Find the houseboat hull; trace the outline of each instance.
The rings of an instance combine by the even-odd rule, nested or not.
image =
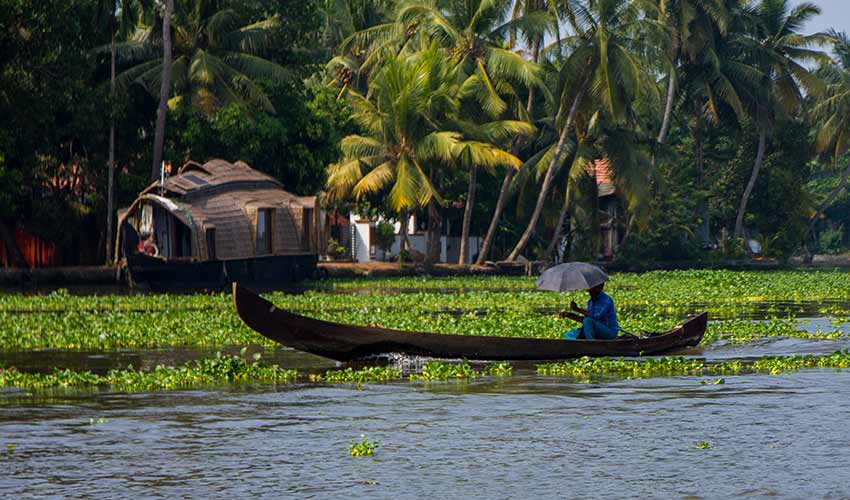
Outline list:
[[[274,286],[290,284],[314,277],[317,271],[318,256],[313,254],[264,256],[253,258],[204,261],[176,260],[165,259],[139,254],[126,256],[126,268],[127,280],[131,287],[154,290],[217,289],[226,289],[234,282],[249,282],[256,286]]]

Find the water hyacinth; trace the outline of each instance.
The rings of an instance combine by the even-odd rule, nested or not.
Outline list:
[[[349,454],[355,457],[366,456],[370,456],[379,445],[381,441],[368,441],[365,436],[366,435],[361,434],[361,441],[349,445]]]
[[[476,378],[479,374],[465,360],[458,364],[436,361],[431,361],[427,362],[420,373],[410,375],[410,380],[423,380],[427,381],[457,379],[462,379],[466,380]]]
[[[630,331],[664,331],[694,311],[709,310],[711,319],[703,344],[715,342],[744,343],[764,337],[835,338],[846,336],[842,326],[850,319],[850,273],[798,271],[777,272],[673,271],[636,274],[614,274],[606,289],[615,298],[623,326]],[[533,277],[474,277],[339,280],[332,283],[320,283],[305,293],[294,295],[278,292],[267,295],[276,305],[316,318],[348,324],[377,324],[401,330],[472,335],[559,338],[570,324],[554,315],[573,299],[581,303],[587,298],[584,292],[558,294],[535,291]],[[122,295],[76,296],[61,291],[45,295],[0,294],[0,348],[8,350],[53,348],[114,350],[176,346],[275,345],[252,330],[237,317],[229,294],[151,295]],[[838,316],[825,331],[809,332],[795,317],[807,314]]]
[[[401,373],[397,368],[376,366],[358,369],[354,369],[350,367],[342,370],[332,370],[326,371],[324,375],[311,377],[312,380],[317,382],[338,383],[353,382],[359,384],[370,382],[384,382],[401,379]]]
[[[749,362],[734,360],[708,363],[701,360],[676,357],[651,358],[643,360],[628,360],[621,358],[594,358],[584,357],[574,360],[537,365],[537,373],[543,375],[554,375],[584,378],[593,376],[602,377],[632,378],[670,376],[737,375],[748,373],[764,373],[772,375],[788,373],[807,368],[830,368],[841,369],[850,368],[850,350],[841,350],[827,356],[787,356],[765,357]],[[717,385],[726,382],[723,378],[723,382],[714,381]]]
[[[111,370],[102,376],[86,371],[56,370],[49,374],[26,373],[11,369],[0,369],[0,387],[22,387],[34,389],[59,388],[89,388],[107,386],[112,390],[132,392],[197,387],[228,383],[290,383],[296,379],[297,370],[284,370],[278,366],[259,363],[249,363],[238,356],[217,355],[187,363],[179,367],[159,366],[149,371],[137,370],[131,367],[121,370]]]

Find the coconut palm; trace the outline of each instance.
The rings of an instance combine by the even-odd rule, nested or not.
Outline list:
[[[359,31],[378,25],[386,23],[388,19],[388,13],[392,11],[394,2],[390,0],[323,0],[318,7],[324,18],[323,38],[326,48],[333,51],[343,42]]]
[[[370,27],[354,34],[342,43],[339,56],[331,60],[328,68],[338,72],[341,66],[357,73],[368,72],[381,65],[383,61],[406,52],[411,53],[428,46],[433,42],[450,51],[449,57],[454,64],[462,67],[467,76],[463,89],[464,95],[476,97],[486,112],[495,117],[505,112],[509,106],[503,95],[514,90],[505,86],[539,84],[536,65],[504,47],[506,38],[518,32],[543,34],[554,22],[548,13],[537,13],[505,20],[513,2],[506,0],[402,0],[397,7],[395,17],[389,22]],[[515,111],[522,115],[521,107]]]
[[[513,172],[522,164],[512,153],[506,153],[512,143],[523,137],[530,137],[536,129],[530,123],[517,120],[501,120],[481,124],[461,121],[453,124],[453,128],[462,131],[464,139],[456,156],[458,166],[468,171],[469,179],[462,224],[460,253],[458,264],[462,265],[466,264],[467,243],[470,230],[472,212],[476,191],[476,178],[479,167],[484,167],[490,174],[495,173],[495,168],[501,166],[506,167],[506,171]],[[493,161],[486,158],[482,162],[482,154],[487,150],[493,155],[493,160],[500,157],[500,161]]]
[[[153,4],[148,0],[103,0],[98,3],[97,14],[97,24],[107,29],[110,36],[110,43],[108,47],[110,54],[110,92],[114,102],[116,85],[116,37],[126,38],[138,25],[143,11],[149,11]],[[108,161],[107,204],[106,252],[106,262],[111,263],[113,256],[113,247],[114,178],[115,156],[115,128],[114,117],[110,117],[110,124]]]
[[[736,238],[742,237],[744,217],[748,201],[756,182],[765,152],[767,136],[777,112],[796,115],[802,115],[804,100],[804,92],[812,96],[822,92],[823,84],[811,71],[801,64],[807,62],[829,62],[828,57],[822,52],[808,48],[814,45],[822,45],[828,40],[824,34],[805,35],[798,33],[805,23],[820,13],[820,9],[812,3],[803,3],[791,8],[789,0],[762,0],[749,14],[751,25],[747,33],[735,40],[753,60],[752,65],[760,70],[763,76],[755,90],[750,103],[759,135],[757,153],[751,174],[742,196],[735,221],[734,234]]]
[[[414,47],[423,40],[435,40],[448,51],[451,62],[463,72],[463,83],[460,90],[460,97],[474,100],[483,112],[478,114],[481,120],[488,121],[507,115],[522,120],[528,120],[527,109],[519,98],[520,87],[531,88],[540,84],[537,65],[503,46],[505,38],[522,34],[529,38],[539,38],[554,22],[548,11],[530,9],[524,16],[515,6],[514,15],[509,21],[505,19],[512,3],[508,1],[417,1],[401,2],[392,33],[403,33],[403,38],[395,40],[399,47]],[[468,235],[474,196],[477,165],[471,164],[469,168],[469,185],[461,234]],[[459,264],[465,264],[467,239],[462,235]],[[375,60],[381,60],[379,48]],[[511,127],[522,126],[514,123]]]
[[[224,0],[193,0],[182,3],[173,16],[173,29],[166,30],[155,23],[140,28],[128,41],[117,45],[119,60],[130,67],[118,76],[118,86],[140,85],[154,96],[160,96],[164,89],[166,101],[172,95],[168,80],[173,79],[173,92],[178,99],[170,104],[189,103],[207,117],[224,104],[237,103],[251,109],[258,108],[271,113],[276,111],[270,99],[258,82],[259,78],[284,81],[289,75],[283,67],[261,57],[271,46],[281,22],[276,16],[253,23],[246,22],[237,10]],[[165,41],[171,42],[173,36],[173,51],[162,51]],[[166,65],[162,64],[171,52],[174,56]],[[158,164],[153,168],[158,172]]]
[[[498,139],[518,130],[513,122],[476,125],[463,124],[455,116],[460,104],[458,96],[462,82],[459,68],[446,60],[441,50],[433,46],[427,50],[413,55],[388,60],[371,78],[369,93],[365,95],[349,90],[355,118],[364,131],[364,135],[349,135],[342,140],[343,160],[328,167],[328,195],[332,201],[387,191],[389,207],[405,219],[405,215],[415,209],[427,208],[432,219],[441,197],[432,182],[436,171],[459,163],[490,168],[506,165],[516,168],[520,162],[516,157],[490,143],[476,140],[482,138]],[[439,237],[433,224],[429,224],[429,249]],[[481,136],[464,139],[462,128],[474,128]],[[429,250],[425,257],[430,262],[432,254]]]
[[[669,131],[676,95],[677,68],[681,59],[690,60],[698,59],[705,48],[712,45],[715,33],[725,36],[729,21],[729,13],[723,0],[658,0],[658,9],[661,22],[669,28],[668,35],[663,40],[667,42],[667,49],[669,61],[668,78],[668,87],[661,127],[656,142],[663,145]]]
[[[615,125],[624,124],[630,116],[631,104],[638,97],[648,95],[656,88],[639,56],[633,52],[629,34],[642,28],[650,30],[655,26],[644,13],[653,6],[638,1],[624,2],[617,0],[594,0],[586,2],[575,0],[571,2],[571,10],[575,12],[573,29],[575,33],[564,41],[572,50],[560,69],[560,78],[557,95],[557,110],[554,121],[558,134],[557,143],[546,153],[545,161],[547,165],[534,209],[528,226],[507,259],[514,260],[519,256],[533,233],[558,170],[564,162],[568,139],[580,110],[588,104],[605,115],[605,122]]]
[[[157,110],[155,129],[153,159],[151,171],[151,181],[156,180],[161,165],[164,145],[164,137],[166,117],[168,109],[167,105],[171,88],[173,48],[172,40],[171,25],[174,4],[174,0],[165,0],[165,4],[162,22],[162,42],[163,58],[158,73],[160,82],[159,95],[159,102]]]
[[[487,232],[481,246],[476,264],[480,265],[485,262],[490,252],[505,204],[510,193],[515,170],[508,168],[505,173]],[[556,39],[560,41],[560,36],[558,23],[559,13],[557,2],[553,0],[520,0],[515,3],[511,19],[529,18],[546,14],[552,22],[552,32],[556,34]],[[519,30],[510,30],[509,48],[513,50],[518,37],[524,38],[525,43],[531,46],[531,61],[536,64],[539,62],[540,51],[543,39],[543,34],[539,32],[536,26],[532,24],[531,29]],[[529,86],[525,112],[529,119],[534,115],[535,95],[536,86]],[[512,152],[517,155],[524,141],[515,140],[513,145]]]
[[[715,27],[709,42],[705,43],[700,51],[681,61],[679,71],[679,87],[683,96],[684,105],[692,117],[691,132],[694,143],[695,162],[697,170],[696,186],[698,191],[702,194],[706,182],[705,176],[704,135],[706,127],[720,124],[723,109],[728,110],[738,120],[743,120],[746,116],[746,109],[740,93],[746,88],[755,89],[764,76],[757,68],[750,66],[740,48],[731,40],[739,33],[743,31],[741,11],[732,9],[730,13],[727,35],[722,34],[720,27]],[[710,244],[710,231],[708,205],[708,200],[701,194],[697,211],[700,219],[700,225],[697,235],[704,245]],[[738,2],[727,0],[727,9]],[[750,95],[754,95],[754,91],[750,90]]]
[[[827,83],[825,94],[814,106],[813,113],[820,124],[816,145],[819,151],[831,151],[833,163],[837,163],[840,157],[850,150],[850,38],[846,33],[833,31],[829,34],[834,40],[834,52],[837,57],[837,65],[823,65],[818,72]],[[810,220],[809,232],[813,231],[818,221],[824,212],[845,188],[850,177],[850,163],[843,172],[838,185],[831,191]]]

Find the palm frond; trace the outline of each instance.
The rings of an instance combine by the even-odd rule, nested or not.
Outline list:
[[[391,183],[394,179],[394,171],[392,163],[388,162],[384,162],[372,169],[359,180],[352,188],[352,193],[357,199],[366,194],[373,194],[379,192]]]

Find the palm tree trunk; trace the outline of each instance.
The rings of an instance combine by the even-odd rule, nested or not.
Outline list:
[[[428,233],[427,238],[424,264],[428,269],[435,261],[439,261],[441,246],[441,238],[442,218],[439,212],[439,208],[435,200],[430,200],[428,207]]]
[[[559,242],[563,234],[563,227],[564,221],[569,210],[569,192],[565,196],[565,200],[560,212],[554,235],[544,254],[543,259],[544,261],[548,261]]]
[[[670,125],[674,100],[676,91],[674,69],[671,69],[669,76],[667,99],[661,129],[657,138],[657,144],[663,144],[666,140]]]
[[[468,240],[476,188],[477,166],[473,161],[469,169],[469,183],[463,218],[460,248],[460,255],[458,261],[459,265],[466,265],[466,255],[468,247]]]
[[[508,168],[504,178],[496,204],[491,222],[480,250],[476,265],[482,265],[486,260],[495,237],[495,233],[499,223],[500,217],[502,212],[510,190],[510,185],[515,172],[513,168]]]
[[[844,189],[850,176],[850,162],[844,171],[837,187],[832,190],[816,212],[811,218],[810,220],[808,232],[812,233],[818,221],[827,208],[831,205],[834,200]]]
[[[546,172],[535,207],[528,226],[513,250],[509,255],[506,260],[513,261],[517,258],[524,248],[535,229],[536,224],[542,212],[545,200],[551,187],[555,174],[555,169],[560,160],[569,131],[572,126],[578,111],[584,91],[583,86],[574,99],[570,112],[563,127],[554,153]]]
[[[498,227],[501,215],[510,192],[510,185],[515,172],[513,168],[508,168],[505,174],[490,224],[476,261],[476,265],[481,265],[486,261],[495,237],[495,233]],[[526,109],[529,116],[532,114],[534,106],[534,88],[532,85],[529,89],[527,105]],[[541,37],[536,37],[533,46],[532,60],[536,63],[539,59],[539,51],[541,43]],[[512,150],[513,155],[518,154],[520,146],[520,141],[515,141]]]
[[[695,151],[698,174],[697,183],[698,190],[702,191],[704,187],[704,164],[702,140],[701,121],[700,113],[697,111],[693,134],[695,143]],[[699,202],[698,210],[698,214],[701,219],[700,226],[698,230],[698,234],[703,244],[708,245],[710,242],[710,229],[708,217],[708,206],[707,199],[702,198]]]
[[[409,215],[407,210],[403,210],[400,215],[400,231],[399,252],[400,254],[409,248],[409,240],[408,236],[409,226]]]
[[[172,43],[170,26],[171,24],[171,18],[174,6],[174,0],[165,0],[165,10],[163,20],[163,64],[162,77],[155,129],[153,160],[151,174],[151,181],[155,181],[159,178],[163,153],[165,125],[167,110],[167,104],[170,93],[171,83],[172,49]]]
[[[740,238],[743,234],[743,221],[748,201],[754,187],[762,164],[766,146],[766,128],[762,126],[759,134],[759,138],[757,154],[751,175],[748,183],[742,196],[736,218],[734,233],[734,238]]]
[[[107,207],[106,248],[106,263],[110,264],[113,259],[114,238],[113,233],[114,185],[114,169],[115,161],[114,157],[115,141],[115,131],[114,114],[110,120],[109,153],[108,164]],[[116,75],[116,56],[115,33],[113,29],[111,44],[111,79],[110,83],[111,95],[114,103]]]

